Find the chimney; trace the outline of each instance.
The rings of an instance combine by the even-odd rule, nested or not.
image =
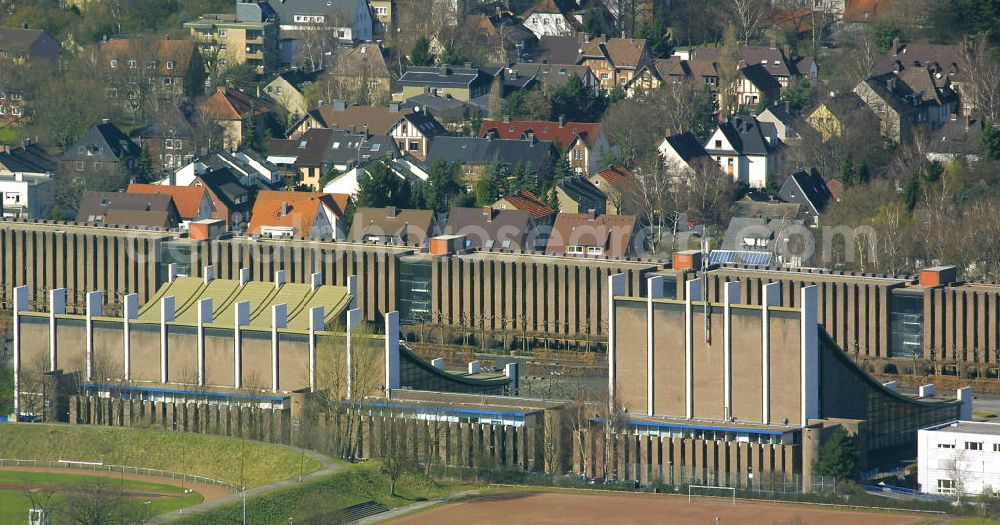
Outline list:
[[[511,119],[511,117],[509,114],[505,114],[503,117],[503,122],[506,123],[510,123]]]
[[[389,111],[393,113],[398,113],[400,110],[400,104],[395,102],[389,104]]]
[[[320,107],[324,106],[324,102],[323,100],[319,100],[318,103],[318,107]]]
[[[485,218],[487,223],[491,223],[494,217],[493,207],[487,206],[482,208],[482,212]]]
[[[697,271],[701,269],[701,251],[696,250],[677,251],[673,256],[673,268],[676,270],[690,270]]]
[[[898,37],[893,38],[892,47],[892,53],[893,57],[897,57],[900,46],[900,41]]]
[[[527,135],[527,139],[533,146],[537,141],[536,136],[534,132],[529,132],[525,135]]]
[[[284,201],[281,205],[280,212],[282,217],[286,216],[288,215],[290,211],[290,207],[288,203]]]
[[[559,120],[559,126],[560,128],[564,128],[565,126],[565,115],[560,115]]]
[[[396,218],[397,216],[397,208],[393,206],[390,206],[386,207],[386,217],[392,219]]]
[[[969,130],[971,126],[971,120],[970,116],[967,112],[963,117],[964,123],[964,127],[965,131],[969,131]]]
[[[590,208],[592,209],[588,209],[586,214],[588,218],[589,221],[591,222],[595,221],[597,216],[596,211],[596,209]]]
[[[957,268],[954,266],[938,266],[921,270],[919,276],[919,285],[926,287],[932,287],[945,286],[957,281]]]

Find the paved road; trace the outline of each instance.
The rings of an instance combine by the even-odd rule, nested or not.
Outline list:
[[[246,496],[248,500],[253,497],[259,495],[283,488],[292,486],[337,472],[344,467],[340,464],[336,463],[326,456],[309,450],[304,450],[305,455],[320,462],[322,466],[317,470],[301,478],[292,478],[246,490]],[[240,493],[235,493],[174,512],[157,516],[146,523],[153,524],[166,523],[180,517],[207,511],[241,502],[243,495]],[[303,453],[303,449],[281,445],[285,448]]]

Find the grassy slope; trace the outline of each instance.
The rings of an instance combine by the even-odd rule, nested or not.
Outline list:
[[[300,461],[306,474],[320,468],[318,462],[289,449],[255,442],[215,436],[160,431],[99,427],[26,424],[0,424],[0,458],[21,459],[98,461],[110,464],[152,468],[204,476],[236,484],[240,481],[241,449],[245,483],[250,488],[299,475]]]
[[[409,505],[419,498],[436,498],[456,491],[463,487],[439,484],[422,476],[407,475],[397,483],[397,497],[389,494],[389,480],[380,472],[378,462],[351,465],[342,471],[299,486],[277,491],[248,500],[248,522],[263,525],[286,525],[291,517],[296,523],[359,503],[374,500],[391,508]],[[172,522],[176,524],[241,523],[242,504],[235,504],[214,511]]]
[[[182,494],[180,487],[129,480],[118,480],[111,478],[101,478],[83,475],[0,471],[0,485],[9,485],[29,487],[36,487],[40,485],[52,487],[78,487],[96,483],[123,484],[127,492],[153,492],[172,495],[168,497],[153,498],[149,508],[152,515],[156,515],[184,508],[200,503],[203,499],[199,493]],[[0,489],[0,525],[22,525],[26,523],[27,513],[32,501],[25,495],[25,489],[12,489]],[[52,503],[58,503],[60,496],[53,497]]]

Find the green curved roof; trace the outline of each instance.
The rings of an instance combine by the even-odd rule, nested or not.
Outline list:
[[[175,300],[175,323],[193,325],[197,324],[197,303],[203,299],[212,299],[213,319],[211,326],[225,328],[234,326],[236,304],[245,301],[250,303],[249,327],[269,328],[271,324],[271,307],[280,304],[287,304],[288,329],[308,330],[309,324],[309,309],[318,306],[324,307],[324,322],[330,322],[346,309],[352,299],[346,287],[323,285],[313,291],[307,284],[287,283],[277,288],[274,283],[253,281],[241,286],[238,281],[216,279],[207,284],[199,277],[178,277],[174,281],[164,284],[148,302],[140,308],[136,321],[158,323],[160,319],[160,302],[165,297],[173,296]]]

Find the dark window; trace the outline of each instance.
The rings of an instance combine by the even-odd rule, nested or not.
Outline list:
[[[923,356],[923,295],[894,290],[890,295],[890,342],[889,357],[894,358],[911,358]]]

